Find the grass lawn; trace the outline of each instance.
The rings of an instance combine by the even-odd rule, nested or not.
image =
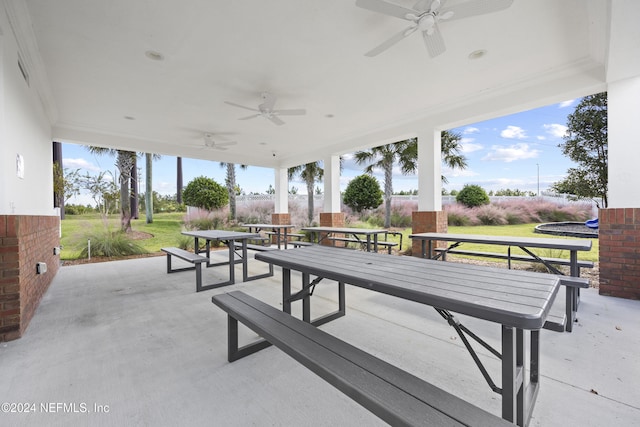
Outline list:
[[[139,220],[132,220],[132,227],[134,231],[151,234],[151,238],[136,241],[150,253],[159,252],[161,247],[170,246],[177,246],[181,238],[183,213],[166,213],[164,214],[154,214],[154,222],[147,225],[143,214]],[[62,246],[61,259],[68,260],[77,259],[81,249],[87,246],[86,233],[96,227],[105,227],[105,223],[98,214],[77,216],[69,215],[62,221]],[[501,235],[524,237],[567,238],[560,236],[556,236],[534,233],[534,227],[538,224],[521,224],[517,225],[491,226],[449,226],[449,233],[464,234]],[[464,249],[507,254],[507,247],[499,246],[465,243]],[[598,261],[598,239],[589,239],[593,242],[591,251],[578,253],[579,260]],[[555,251],[547,249],[536,249],[535,253],[543,257],[568,258],[568,251]],[[411,228],[402,230],[403,237],[402,246],[403,251],[410,247],[411,241],[408,237],[411,233]],[[119,215],[112,215],[108,220],[106,226],[115,231],[119,228]],[[399,242],[399,237],[389,236],[389,240]],[[523,253],[519,249],[515,248],[512,253]]]
[[[62,235],[61,243],[63,247],[60,259],[67,260],[77,259],[82,248],[87,246],[86,233],[94,228],[107,227],[114,231],[119,229],[119,215],[112,215],[105,221],[97,214],[93,215],[67,215],[65,219],[61,221]],[[151,238],[135,241],[150,253],[159,252],[161,247],[177,245],[181,237],[183,213],[174,213],[154,214],[153,223],[147,224],[143,214],[138,220],[132,220],[132,227],[134,231],[151,234]]]

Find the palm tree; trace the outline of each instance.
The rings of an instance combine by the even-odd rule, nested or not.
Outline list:
[[[306,183],[308,198],[308,219],[310,225],[313,222],[314,206],[314,189],[315,183],[323,178],[324,171],[317,160],[316,162],[298,166],[288,169],[288,173],[289,179],[293,179],[297,174]]]
[[[161,158],[161,156],[157,154],[145,153],[146,164],[145,167],[145,209],[146,223],[153,223],[153,200],[152,177],[152,164],[153,160],[157,160]]]
[[[120,198],[120,208],[121,230],[125,232],[132,232],[131,219],[132,215],[131,208],[131,201],[129,195],[129,187],[132,176],[131,175],[132,169],[135,163],[136,154],[135,152],[91,146],[86,147],[93,154],[101,155],[110,154],[116,156],[116,166],[119,172]]]
[[[183,180],[182,159],[181,157],[177,157],[177,189],[176,200],[178,204],[182,204],[182,198]]]
[[[375,168],[383,169],[385,176],[384,190],[385,196],[385,228],[390,228],[392,185],[392,173],[394,163],[398,160],[402,174],[416,173],[418,156],[417,139],[413,138],[406,140],[370,149],[372,150],[356,152],[354,156],[358,164],[369,163],[365,169],[365,173],[372,173]],[[441,134],[441,146],[442,160],[446,166],[452,169],[456,168],[463,169],[467,167],[466,158],[460,152],[460,146],[461,134],[444,130]],[[443,182],[447,182],[446,177],[442,176]]]
[[[222,168],[226,168],[227,174],[225,180],[229,195],[230,215],[233,220],[237,220],[236,199],[236,171],[234,163],[227,163],[221,162],[220,165]],[[245,170],[249,167],[246,165],[240,165],[241,170]]]
[[[412,140],[407,140],[372,148],[372,150],[355,152],[354,156],[357,164],[361,164],[368,163],[364,170],[367,174],[373,174],[374,168],[381,168],[384,172],[385,179],[384,184],[385,218],[384,227],[390,228],[391,204],[391,199],[393,191],[392,184],[392,179],[393,167],[396,161],[399,160],[403,174],[411,173],[411,168],[415,168],[416,164],[412,163],[412,158],[406,156],[411,154],[410,144]]]

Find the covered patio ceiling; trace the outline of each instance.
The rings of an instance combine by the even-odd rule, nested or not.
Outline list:
[[[640,60],[624,58],[634,45],[623,41],[635,24],[624,10],[637,5],[617,6],[608,0],[515,0],[507,10],[440,24],[447,51],[434,58],[429,56],[418,31],[375,58],[363,54],[407,27],[407,22],[357,7],[355,0],[300,1],[296,0],[245,1],[172,0],[142,1],[118,0],[6,0],[12,28],[22,42],[21,50],[30,54],[22,58],[31,85],[35,85],[51,121],[54,140],[267,167],[285,168],[412,136],[419,127],[445,129],[605,90],[607,80],[638,74]],[[239,121],[253,112],[224,102],[256,108],[264,91],[277,97],[275,109],[306,109],[306,116],[280,116],[285,123],[279,126],[262,117]],[[224,150],[206,148],[203,135],[208,132],[216,142],[238,141]],[[412,7],[416,0],[395,0],[397,4]],[[453,6],[470,0],[448,0],[444,6]],[[486,52],[478,59],[469,57],[477,51]]]

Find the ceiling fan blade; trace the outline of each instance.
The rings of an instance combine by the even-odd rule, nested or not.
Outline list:
[[[448,12],[453,12],[453,15],[448,18],[448,20],[454,20],[491,13],[503,10],[509,8],[512,4],[514,0],[475,0],[448,7],[444,7],[439,13],[441,16]]]
[[[275,113],[279,115],[287,115],[291,116],[296,115],[305,115],[307,110],[303,109],[288,109],[286,110],[273,110],[272,113]]]
[[[416,11],[420,11],[421,12],[429,10],[432,0],[418,0],[414,6],[413,7]]]
[[[432,28],[432,32],[423,31],[423,38],[428,52],[431,57],[435,57],[445,52],[446,48],[439,27],[436,22]]]
[[[251,119],[257,117],[258,117],[262,114],[259,113],[257,114],[255,114],[248,116],[237,119],[240,120],[246,120]]]
[[[228,101],[224,101],[226,104],[241,108],[246,109],[252,111],[259,111],[259,110],[254,108],[248,107],[238,104]]]
[[[280,119],[276,116],[272,115],[268,116],[265,116],[265,119],[266,118],[275,124],[279,126],[283,125],[286,123]]]
[[[214,145],[208,148],[210,148],[219,150],[223,151],[228,149],[225,147],[220,146],[217,144],[215,145]]]
[[[259,110],[262,111],[271,111],[273,108],[277,99],[276,97],[266,92],[262,94],[262,95],[264,102],[258,106]]]
[[[397,17],[401,19],[410,20],[407,16],[419,14],[418,11],[407,8],[391,3],[381,0],[356,0],[356,6],[375,12],[391,16]]]
[[[392,37],[373,49],[364,54],[365,56],[372,57],[376,56],[381,53],[388,49],[417,30],[418,27],[414,25],[407,28],[401,32]]]

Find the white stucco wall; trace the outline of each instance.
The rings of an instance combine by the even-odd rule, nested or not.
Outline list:
[[[49,122],[45,115],[36,90],[25,82],[18,66],[18,48],[4,11],[0,8],[0,215],[54,215],[53,200],[52,156],[51,130]],[[16,158],[19,153],[24,160],[24,178],[19,178],[16,172]]]
[[[608,84],[608,143],[609,149],[608,153],[609,201],[608,208],[640,208],[640,138],[637,125],[640,109],[640,77],[635,77]]]

